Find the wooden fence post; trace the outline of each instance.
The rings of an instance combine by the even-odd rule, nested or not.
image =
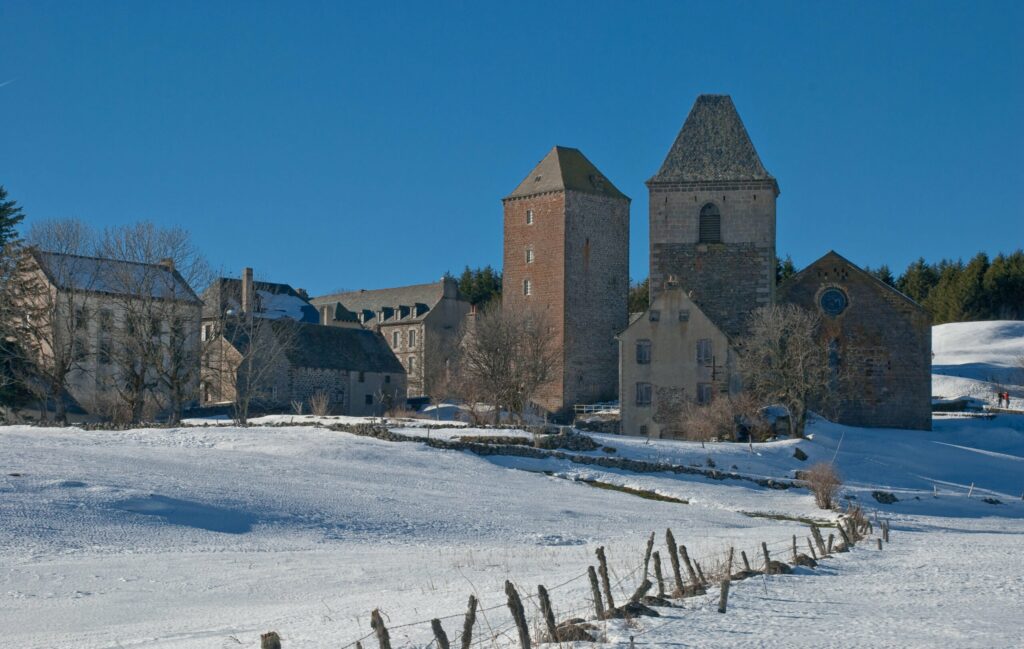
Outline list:
[[[596,550],[596,554],[599,561],[599,573],[601,577],[604,596],[607,603],[609,612],[615,608],[614,600],[611,591],[606,558],[603,545]]]
[[[588,566],[588,575],[591,585],[592,594],[596,615],[598,619],[604,619],[605,615],[596,573],[593,566]]]
[[[462,649],[470,649],[472,638],[472,633],[475,623],[477,600],[472,593],[469,597],[467,611],[464,621],[462,637]]]
[[[880,538],[878,538],[876,539],[877,543],[877,548],[878,550],[882,550],[883,548],[882,543],[882,539]]]
[[[521,649],[530,649],[531,643],[528,627],[523,606],[520,598],[514,586],[511,581],[506,581],[505,586],[505,590],[507,597],[507,603],[518,631],[519,638]]]
[[[843,521],[838,522],[837,529],[845,544],[847,551],[852,547],[853,543],[848,533],[844,528]]]
[[[557,631],[553,611],[547,590],[543,585],[538,585],[538,596],[541,610],[548,633],[550,642],[558,642]]]
[[[655,535],[653,531],[648,539],[644,559],[644,572],[643,579],[646,579],[649,574],[649,566],[652,554]]]
[[[732,570],[734,554],[734,547],[730,547],[728,556],[726,574],[726,578],[731,580],[732,574]]]
[[[681,597],[683,593],[683,583],[681,574],[677,547],[670,528],[666,530],[666,542],[669,552],[670,560],[676,584],[676,589],[672,595],[676,597]]]
[[[438,649],[450,649],[449,640],[441,624],[440,620],[435,618],[431,622],[431,626],[437,643]]]
[[[747,556],[744,551],[741,551],[741,556],[744,566],[746,572],[752,572]]]
[[[723,614],[726,613],[728,596],[730,584],[730,579],[726,579],[721,582],[720,600],[718,610],[718,612]]]
[[[810,537],[807,537],[807,543],[810,553],[811,558],[817,562],[817,556],[813,545]]]
[[[374,609],[371,614],[371,628],[376,634],[380,649],[391,649],[389,634],[382,619],[379,609]]]
[[[679,545],[678,548],[679,552],[686,567],[688,575],[692,583],[696,586],[701,585],[701,581],[699,581],[693,566],[688,555],[685,545]]]
[[[830,533],[827,542],[827,550],[826,555],[830,555],[832,552],[834,540],[834,535]]]
[[[825,544],[821,534],[820,530],[817,525],[811,524],[811,532],[817,545],[818,549],[820,553],[823,557],[827,555]]]
[[[702,571],[701,566],[698,561],[694,560],[694,565],[699,579],[699,583],[703,586],[707,586],[707,581]]]
[[[664,581],[662,571],[660,556],[659,552],[655,551],[653,554],[655,576],[657,581],[658,589],[658,597],[664,597],[665,595]]]
[[[280,638],[278,633],[272,631],[262,634],[261,635],[261,649],[282,649]]]
[[[761,542],[765,565],[765,574],[771,574],[770,565],[770,556],[765,542]]]
[[[630,598],[628,602],[635,603],[639,603],[640,601],[652,587],[652,583],[647,579],[645,577],[643,581]]]

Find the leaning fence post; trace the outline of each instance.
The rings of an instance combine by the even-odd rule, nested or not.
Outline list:
[[[882,550],[883,548],[882,543],[883,543],[881,538],[878,538],[876,539],[877,543],[877,548],[878,550]]]
[[[765,542],[761,542],[765,565],[765,574],[771,574],[770,565],[770,556]]]
[[[596,550],[596,554],[599,561],[599,573],[601,577],[603,590],[605,598],[609,610],[613,610],[615,606],[611,591],[606,558],[603,545]]]
[[[747,556],[744,551],[741,551],[741,556],[744,566],[746,572],[752,572]]]
[[[467,612],[464,621],[462,636],[462,649],[470,649],[472,638],[472,633],[475,622],[477,600],[473,594],[469,596]]]
[[[543,618],[547,629],[550,642],[558,642],[557,631],[553,611],[547,590],[543,585],[538,585],[538,597]]]
[[[683,584],[678,556],[678,552],[676,544],[670,528],[666,530],[666,542],[669,552],[670,560],[676,584],[676,589],[673,595],[680,598],[683,594]]]
[[[448,638],[441,624],[440,620],[435,618],[431,622],[431,626],[437,643],[438,649],[449,649],[450,646]]]
[[[707,581],[702,571],[701,566],[698,561],[694,560],[694,565],[698,575],[700,585],[704,586],[707,585]]]
[[[665,590],[660,557],[659,551],[653,552],[654,570],[658,586],[658,597],[664,598],[665,594]]]
[[[505,586],[505,590],[507,597],[507,603],[518,631],[521,649],[530,649],[531,643],[528,626],[526,621],[525,614],[521,600],[514,586],[511,581],[506,581]]]
[[[732,576],[732,569],[734,554],[734,548],[730,547],[728,556],[726,574],[726,578],[731,580]]]
[[[823,557],[828,554],[821,534],[820,530],[817,525],[811,524],[811,532],[817,545],[818,549],[820,553]]]
[[[720,600],[718,610],[718,612],[723,614],[726,613],[728,596],[730,584],[730,580],[726,578],[721,583]]]
[[[810,537],[807,537],[807,543],[810,553],[811,558],[817,562],[817,556],[813,545]]]
[[[644,570],[643,579],[646,579],[649,574],[649,565],[652,554],[655,535],[653,531],[648,539],[644,559]]]
[[[792,549],[793,561],[796,561],[798,556],[796,535],[795,533],[792,537]]]
[[[699,581],[693,566],[688,555],[685,545],[679,545],[679,552],[685,564],[690,580],[696,586],[701,586],[701,581]]]
[[[596,573],[593,566],[588,566],[588,575],[590,582],[596,615],[598,619],[604,619],[604,610]]]
[[[834,534],[830,533],[827,542],[827,550],[826,554],[832,554],[834,539]]]
[[[847,551],[851,548],[853,544],[851,539],[843,524],[843,521],[839,521],[837,528],[845,544]]]
[[[376,634],[380,649],[391,649],[389,634],[382,619],[379,609],[374,609],[371,614],[371,627]]]
[[[262,634],[261,635],[261,649],[282,649],[280,638],[278,633],[272,631]]]

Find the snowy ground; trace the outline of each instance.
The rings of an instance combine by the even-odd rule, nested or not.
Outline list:
[[[11,646],[86,649],[114,647],[257,647],[259,632],[276,629],[290,648],[342,647],[369,632],[368,612],[378,605],[389,617],[394,645],[424,647],[431,640],[429,624],[400,625],[461,612],[470,591],[480,595],[494,639],[484,646],[508,646],[501,588],[508,577],[531,593],[540,582],[550,588],[560,618],[589,609],[584,572],[598,544],[607,546],[620,599],[635,587],[645,535],[670,525],[694,558],[709,566],[731,545],[753,557],[762,540],[784,559],[791,534],[807,535],[803,523],[748,515],[823,516],[804,490],[767,490],[747,481],[717,481],[687,474],[631,474],[553,460],[529,460],[432,449],[418,443],[389,443],[313,427],[214,427],[107,432],[9,427],[0,429],[0,623]],[[990,421],[941,421],[934,432],[860,430],[816,422],[809,440],[746,446],[655,442],[598,435],[621,456],[705,466],[709,456],[720,470],[785,479],[812,461],[836,457],[855,498],[893,520],[893,541],[881,554],[866,544],[812,572],[736,583],[727,616],[717,614],[715,597],[695,598],[674,614],[605,626],[609,642],[670,646],[883,646],[1015,647],[1024,640],[1018,609],[1024,590],[1024,569],[1014,557],[1024,538],[1024,417],[1001,415]],[[687,500],[689,504],[653,501],[572,481],[580,477],[648,490]],[[869,494],[882,487],[901,501],[879,506]],[[463,428],[429,432],[446,437],[487,432]],[[812,457],[806,464],[791,457],[796,444]],[[445,620],[452,636],[459,620]]]
[[[966,396],[980,399],[994,406],[997,402],[996,393],[1005,390],[1010,392],[1012,409],[1024,410],[1024,321],[987,321],[983,322],[951,323],[933,327],[933,396],[951,398]]]

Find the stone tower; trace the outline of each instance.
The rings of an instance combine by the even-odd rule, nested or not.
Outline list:
[[[746,317],[753,309],[772,303],[775,284],[776,199],[779,193],[777,181],[765,170],[729,95],[699,95],[658,173],[648,180],[650,231],[650,282],[652,302],[670,274],[676,276],[681,287],[691,294],[693,300],[731,339],[744,335]]]
[[[618,379],[616,335],[627,325],[629,213],[630,202],[578,149],[556,146],[542,159],[513,192],[503,199],[504,223],[503,309],[531,308],[543,314],[551,328],[551,336],[561,360],[556,379],[544,389],[536,401],[557,419],[570,416],[574,404],[616,399]]]

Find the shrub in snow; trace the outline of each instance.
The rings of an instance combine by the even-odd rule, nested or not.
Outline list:
[[[815,497],[816,504],[823,509],[831,509],[837,504],[837,496],[842,483],[840,478],[834,467],[827,463],[820,463],[809,468],[803,475],[809,489]]]

